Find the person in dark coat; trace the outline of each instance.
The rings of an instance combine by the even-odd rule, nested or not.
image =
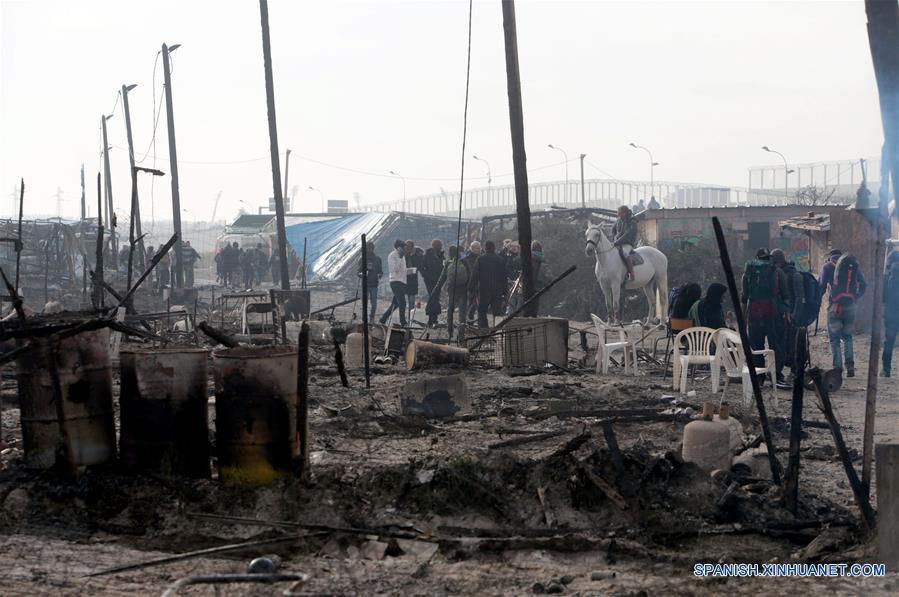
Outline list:
[[[426,250],[422,259],[422,263],[420,272],[424,281],[429,297],[433,291],[442,272],[445,259],[442,242],[438,239],[431,240],[431,247]]]
[[[269,261],[269,266],[271,270],[273,283],[275,287],[280,287],[281,277],[279,245],[276,245],[273,249],[271,257]]]
[[[694,326],[701,326],[716,329],[727,327],[722,302],[723,296],[727,289],[725,285],[718,283],[711,283],[706,292],[706,296],[693,304],[689,311],[690,318],[693,319]]]
[[[695,283],[687,283],[680,287],[676,295],[670,314],[671,318],[680,319],[685,319],[689,318],[689,312],[691,308],[696,301],[700,300],[702,292],[701,287]]]
[[[416,305],[418,292],[419,288],[418,281],[419,274],[423,263],[424,254],[421,248],[415,246],[414,241],[410,240],[405,240],[405,256],[407,271],[406,291],[407,299],[406,303],[409,318],[411,321],[411,313]]]
[[[478,259],[475,264],[473,277],[477,282],[478,304],[478,327],[483,328],[488,327],[487,314],[489,310],[495,316],[500,314],[506,291],[505,264],[503,258],[496,254],[494,242],[487,240],[484,246],[485,251]]]

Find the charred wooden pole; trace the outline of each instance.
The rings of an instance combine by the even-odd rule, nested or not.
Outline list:
[[[181,244],[182,236],[180,198],[178,168],[176,148],[171,83],[170,52],[178,48],[181,44],[176,44],[170,47],[163,43],[161,52],[163,64],[165,100],[166,105],[169,153],[174,234],[176,238],[174,255],[175,273],[175,288],[183,288],[184,281]]]
[[[132,281],[134,262],[135,240],[135,221],[137,198],[137,169],[132,165],[131,170],[131,181],[132,185],[131,202],[129,229],[129,251],[127,269],[127,282],[126,291],[130,290]]]
[[[304,237],[303,248],[303,253],[302,268],[303,276],[301,282],[301,288],[305,289],[307,286],[307,267],[306,263],[307,257],[307,239],[308,238]]]
[[[122,86],[121,91],[128,147],[130,168],[132,172],[133,182],[131,216],[133,222],[130,233],[132,246],[130,252],[134,251],[134,236],[138,240],[138,266],[142,271],[145,266],[145,249],[143,239],[138,191],[136,187],[135,161],[133,140],[128,93],[135,88],[136,84]],[[129,254],[129,271],[131,267],[132,258]],[[129,275],[129,285],[131,279]]]
[[[899,41],[899,5],[896,1],[866,0],[867,26],[870,50],[878,88],[884,138],[882,159],[890,167],[882,169],[891,174],[894,196],[899,182]],[[889,177],[882,177],[875,224],[876,230],[876,241],[874,255],[873,303],[863,444],[862,483],[866,496],[869,494],[874,453],[874,433],[878,384],[878,368],[881,350],[882,300],[883,270],[886,240],[889,234]]]
[[[102,309],[104,300],[103,283],[104,278],[103,265],[104,231],[102,213],[101,176],[98,171],[97,178],[97,188],[98,208],[97,221],[98,219],[95,261],[95,274],[92,291],[92,301],[94,309]]]
[[[343,387],[348,388],[349,386],[343,355],[340,345],[337,339],[332,336],[333,344],[335,352],[335,360],[339,376]]]
[[[522,291],[524,300],[528,301],[533,295],[535,290],[531,246],[532,239],[527,176],[520,74],[517,41],[517,33],[514,0],[502,0],[508,99],[513,156],[513,163],[518,231],[520,247]],[[531,316],[536,315],[537,307],[535,302],[525,311],[525,315]]]
[[[869,501],[868,495],[854,468],[838,422],[833,411],[827,386],[823,381],[820,369],[814,368],[808,371],[819,399],[819,407],[822,411],[830,428],[838,454],[842,463],[854,495],[855,500],[862,514],[862,520],[868,530],[873,530],[875,526],[875,515]]]
[[[23,248],[22,231],[24,196],[24,180],[23,177],[20,181],[19,211],[18,218],[18,228],[17,239],[15,244],[16,252],[15,290],[18,293],[20,286],[20,271],[21,255]]]
[[[364,369],[366,388],[370,388],[370,361],[369,338],[368,278],[367,249],[366,234],[361,234],[361,256],[362,304],[363,338],[363,353]]]
[[[784,490],[785,504],[788,510],[794,514],[798,513],[798,506],[800,458],[805,369],[807,360],[807,331],[804,326],[797,329],[795,351],[795,372],[793,385],[791,415],[789,457]]]
[[[81,191],[81,218],[82,222],[86,217],[86,200],[85,185],[84,168],[84,164],[82,163],[80,171]]]
[[[736,284],[723,231],[718,217],[713,217],[712,219],[721,261],[727,280],[729,292],[732,298],[733,304],[745,360],[748,369],[754,397],[759,414],[760,424],[766,445],[773,482],[777,485],[782,485],[780,465],[776,458],[775,449],[760,385],[754,363],[754,357],[748,336],[745,318],[740,303],[740,296]]]
[[[107,120],[113,116],[102,115],[101,121],[103,148],[104,173],[107,216],[106,220],[110,230],[110,239],[112,247],[111,256],[113,267],[117,267],[118,250],[114,211],[114,207],[109,158],[109,148],[107,136]]]
[[[125,306],[143,282],[153,271],[159,262],[179,239],[177,232],[162,246],[156,252],[153,258],[147,268],[142,274],[135,284],[131,287],[117,305],[117,307]]]
[[[287,254],[286,248],[287,244],[285,225],[285,215],[280,172],[280,159],[278,145],[274,91],[273,85],[272,62],[270,42],[268,6],[267,0],[260,0],[261,22],[267,109],[274,198],[275,205],[279,258],[279,263],[281,271],[281,289],[290,290],[290,276],[288,271]]]
[[[308,368],[309,352],[309,339],[310,329],[307,321],[302,321],[298,338],[297,397],[297,410],[296,414],[298,455],[297,470],[300,476],[305,476],[309,474],[308,410],[309,406],[308,399],[308,384],[309,372]]]

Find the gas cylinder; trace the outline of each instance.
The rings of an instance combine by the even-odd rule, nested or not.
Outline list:
[[[729,469],[731,462],[730,442],[731,432],[727,425],[719,421],[712,420],[714,412],[714,404],[706,403],[703,408],[702,418],[691,422],[684,428],[682,455],[685,461],[695,463],[705,470],[710,471],[717,469]]]
[[[743,444],[743,428],[741,423],[736,419],[729,416],[729,404],[722,404],[719,409],[719,413],[713,416],[713,421],[719,421],[728,426],[730,433],[730,449],[732,453]]]

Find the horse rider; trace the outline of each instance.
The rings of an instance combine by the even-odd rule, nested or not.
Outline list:
[[[618,248],[619,254],[627,269],[627,280],[633,281],[634,277],[631,253],[636,242],[638,229],[636,217],[632,213],[629,207],[623,205],[618,208],[617,214],[618,218],[613,227],[613,245]]]

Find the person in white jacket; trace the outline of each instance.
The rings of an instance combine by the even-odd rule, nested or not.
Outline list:
[[[394,244],[395,250],[391,252],[388,258],[388,268],[389,282],[393,295],[393,299],[389,307],[382,316],[380,320],[381,324],[386,324],[394,309],[399,309],[400,322],[402,326],[406,327],[406,292],[407,270],[405,255],[405,244],[403,240],[397,239]]]

